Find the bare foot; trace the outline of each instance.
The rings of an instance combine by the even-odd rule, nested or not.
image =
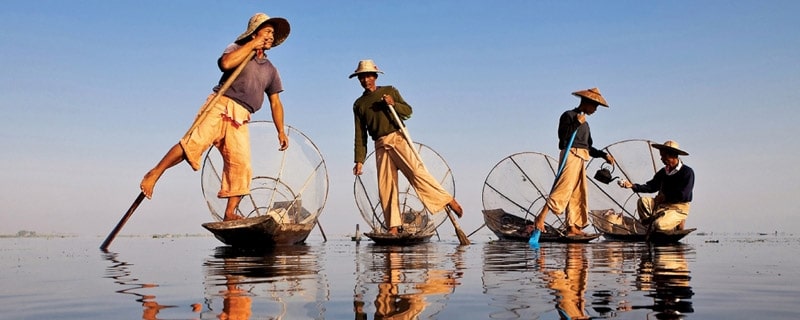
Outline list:
[[[223,221],[227,222],[228,221],[232,221],[244,219],[244,217],[234,214],[230,214],[232,215],[225,215]]]
[[[456,200],[454,197],[447,205],[457,216],[460,219],[463,215],[463,209],[460,205]]]
[[[587,234],[585,233],[579,228],[575,226],[569,226],[567,232],[567,236],[586,236]]]
[[[149,199],[153,198],[152,197],[154,186],[160,177],[159,173],[155,172],[155,169],[152,169],[144,176],[140,184],[140,188],[142,192]]]

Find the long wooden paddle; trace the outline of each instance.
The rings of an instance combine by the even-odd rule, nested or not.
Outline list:
[[[145,198],[145,194],[141,191],[128,210],[123,216],[116,226],[103,242],[100,247],[101,251],[106,251],[110,244],[136,209],[143,200]]]
[[[406,128],[403,123],[400,119],[392,105],[387,105],[394,120],[400,128],[401,132],[404,136],[414,154],[420,163],[424,162],[416,149]],[[457,222],[453,216],[453,214],[447,206],[445,206],[445,211],[455,230],[458,238],[461,245],[469,245],[470,241]]]
[[[140,193],[128,210],[112,231],[107,237],[100,247],[101,250],[106,251],[109,246],[116,236],[139,205],[143,200],[145,196],[143,192]],[[250,52],[243,62],[241,62],[231,75],[217,92],[207,105],[214,105],[227,89],[231,86],[233,81],[237,78],[246,65],[253,57],[256,53],[256,49],[255,51]]]

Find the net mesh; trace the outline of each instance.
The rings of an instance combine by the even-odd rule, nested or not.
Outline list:
[[[623,218],[638,219],[638,215],[636,211],[637,201],[641,196],[630,189],[618,187],[618,181],[624,179],[636,183],[643,183],[650,180],[661,166],[659,153],[650,146],[654,141],[642,139],[632,139],[616,142],[604,148],[603,151],[607,152],[615,158],[616,164],[611,175],[616,178],[613,182],[606,184],[596,179],[593,175],[602,167],[613,169],[603,159],[595,158],[588,162],[586,171],[589,176],[589,208],[594,212],[604,211],[603,215],[592,214],[592,221],[595,226],[599,224],[612,224],[618,222]]]
[[[374,151],[365,158],[362,175],[356,176],[354,184],[354,194],[356,203],[361,215],[374,232],[383,232],[387,230],[383,213],[380,203],[378,192],[377,172]],[[398,182],[398,191],[403,230],[410,234],[426,232],[431,232],[444,222],[446,218],[446,214],[444,210],[437,212],[429,212],[421,202],[416,192],[403,175],[399,173]],[[455,183],[452,171],[441,155],[426,145],[415,142],[414,144],[425,166],[431,175],[436,178],[445,190],[455,196]]]
[[[253,121],[248,124],[251,142],[251,162],[253,173],[250,194],[242,198],[237,211],[240,215],[248,217],[272,215],[278,223],[298,223],[303,224],[315,221],[325,205],[329,184],[325,162],[319,150],[307,136],[295,128],[286,125],[285,131],[291,146],[284,151],[280,151],[273,121]],[[202,169],[201,181],[204,197],[213,217],[217,221],[221,221],[228,199],[216,197],[220,188],[223,164],[221,155],[216,148],[211,148],[206,154]]]
[[[507,213],[532,221],[544,206],[552,186],[558,166],[558,161],[553,157],[537,152],[522,152],[508,156],[497,163],[488,174],[483,186],[482,199],[484,210],[495,210],[500,209]],[[546,219],[545,224],[556,227],[561,225],[562,217],[551,213]]]
[[[636,221],[639,215],[636,211],[637,201],[640,196],[631,190],[619,187],[617,183],[621,178],[637,183],[642,183],[651,179],[660,166],[659,154],[650,146],[654,141],[642,139],[632,139],[616,142],[602,149],[615,157],[616,167],[605,164],[605,159],[593,158],[587,164],[587,168],[590,217],[596,228],[601,224],[607,227],[611,224],[625,222],[629,228],[642,228]],[[557,172],[559,161],[551,156],[536,152],[522,152],[508,156],[496,164],[488,175],[484,183],[482,195],[483,206],[486,211],[502,210],[506,213],[528,220],[525,224],[529,225],[544,206]],[[595,178],[596,172],[602,168],[612,169],[613,182],[606,184]],[[563,215],[549,214],[546,219],[545,224],[560,230],[563,226]],[[631,233],[637,232],[631,229]]]

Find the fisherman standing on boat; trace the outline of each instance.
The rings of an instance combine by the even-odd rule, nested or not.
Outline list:
[[[223,73],[219,82],[205,104],[200,109],[193,123],[182,139],[167,152],[159,163],[145,175],[140,184],[141,191],[147,198],[151,198],[155,184],[166,170],[185,160],[195,171],[199,170],[203,154],[212,144],[219,149],[224,162],[221,188],[217,197],[228,199],[224,220],[229,221],[243,218],[234,212],[243,195],[249,194],[252,171],[250,163],[250,148],[248,124],[252,115],[262,107],[265,92],[268,97],[281,151],[287,149],[289,142],[284,130],[284,111],[279,95],[283,88],[278,71],[267,57],[265,51],[275,47],[285,41],[290,32],[290,25],[285,18],[269,18],[265,13],[258,13],[250,18],[246,31],[225,49],[218,61],[218,66]],[[211,105],[210,103],[225,82],[242,63],[247,63],[226,91]],[[256,52],[251,61],[245,61],[254,50]]]
[[[693,169],[686,165],[678,157],[682,155],[687,156],[687,152],[681,150],[677,142],[669,140],[662,144],[652,144],[652,147],[659,150],[661,160],[665,167],[659,170],[652,179],[644,184],[635,184],[626,180],[618,182],[620,187],[632,189],[635,193],[651,193],[658,192],[655,198],[651,197],[641,197],[637,203],[637,209],[640,219],[644,225],[653,224],[654,230],[661,231],[682,230],[686,219],[688,216],[693,194],[693,189],[695,177]]]
[[[566,111],[560,116],[558,131],[560,153],[559,158],[559,167],[563,167],[544,206],[534,222],[534,227],[543,232],[545,231],[545,218],[550,210],[559,215],[566,211],[567,236],[580,236],[587,235],[581,230],[589,225],[588,214],[588,185],[585,170],[585,163],[591,158],[602,158],[614,166],[614,160],[613,156],[593,147],[593,143],[589,126],[586,120],[586,115],[591,115],[596,111],[599,105],[610,107],[597,88],[592,88],[571,93],[581,99],[579,105],[574,109]]]
[[[456,200],[427,170],[419,159],[400,130],[400,125],[394,122],[387,106],[393,106],[401,119],[408,119],[412,113],[412,108],[402,97],[397,89],[392,86],[376,86],[377,73],[382,73],[372,60],[361,60],[356,69],[348,78],[357,77],[364,90],[363,94],[354,102],[353,107],[355,130],[353,175],[361,175],[367,152],[367,134],[374,142],[378,181],[379,196],[388,234],[397,235],[401,224],[398,189],[398,170],[402,172],[414,189],[425,207],[432,213],[439,212],[447,205],[460,218],[463,214],[462,208]]]

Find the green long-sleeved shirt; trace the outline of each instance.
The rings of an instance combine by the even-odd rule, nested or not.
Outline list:
[[[400,118],[404,120],[410,118],[412,112],[412,108],[402,97],[397,89],[391,86],[378,86],[374,92],[365,91],[354,103],[353,107],[355,132],[354,147],[354,162],[358,162],[363,163],[366,157],[367,151],[367,133],[371,137],[373,141],[388,134],[401,129],[393,120],[391,114],[382,98],[384,94],[392,96],[395,103],[394,108]]]

